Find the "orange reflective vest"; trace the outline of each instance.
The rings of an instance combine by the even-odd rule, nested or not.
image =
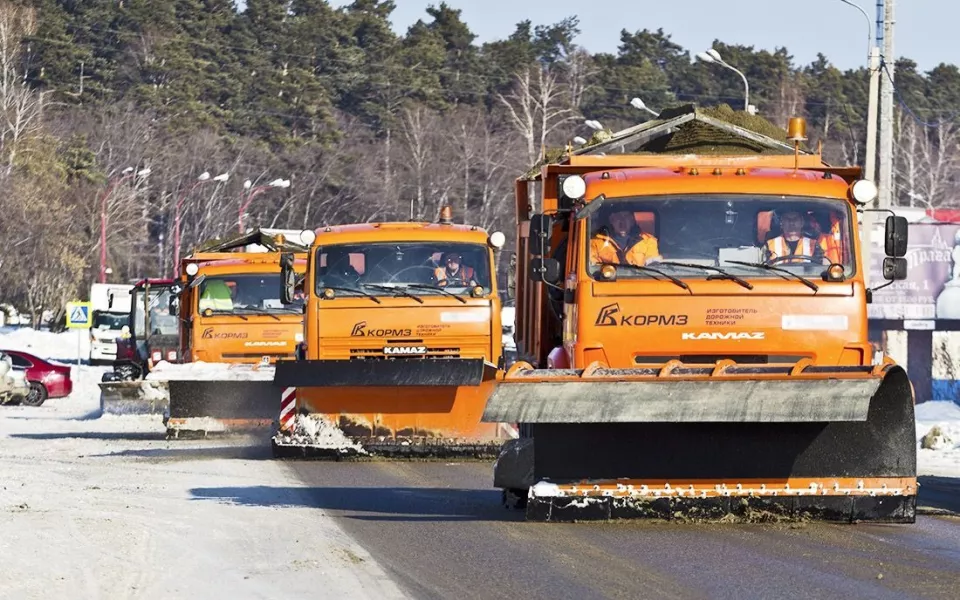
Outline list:
[[[778,236],[767,241],[766,245],[768,256],[767,260],[770,260],[790,255],[814,257],[817,244],[814,240],[805,236],[801,237],[797,244],[794,252],[789,252],[789,246],[783,236]],[[797,260],[791,260],[779,261],[784,263],[801,262],[807,262],[799,259]]]
[[[435,278],[440,286],[445,286],[448,282],[461,283],[465,286],[469,284],[474,278],[474,272],[472,268],[461,264],[461,267],[456,274],[448,274],[445,267],[437,267],[435,270]]]
[[[641,232],[640,237],[627,249],[621,248],[614,239],[603,233],[599,233],[591,239],[590,250],[591,262],[595,264],[603,263],[612,264],[619,264],[623,263],[642,266],[651,258],[659,258],[658,240],[652,235]]]
[[[831,228],[829,233],[825,233],[820,236],[818,243],[824,254],[831,264],[844,264],[843,248],[840,224],[840,220],[835,215],[831,215]]]

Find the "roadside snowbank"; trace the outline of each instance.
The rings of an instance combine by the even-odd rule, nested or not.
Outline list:
[[[183,379],[211,381],[232,380],[271,381],[274,379],[275,367],[270,365],[213,363],[198,362],[183,364],[173,364],[162,361],[156,364],[148,375],[146,379],[173,380]]]
[[[165,429],[159,416],[99,416],[98,369],[83,366],[80,372],[81,385],[71,398],[48,400],[42,407],[0,407],[0,554],[4,558],[0,576],[0,597],[21,598],[205,598],[404,598],[379,564],[312,503],[311,493],[282,463],[271,459],[269,439],[164,440]]]
[[[77,362],[79,343],[79,355],[82,361],[89,359],[90,345],[89,331],[85,330],[77,330],[55,333],[45,330],[37,330],[25,328],[0,328],[0,349],[7,349],[23,351],[45,359],[52,359],[61,362],[73,363]]]
[[[916,405],[916,434],[918,446],[918,474],[948,477],[960,477],[960,405],[950,401],[930,401]]]

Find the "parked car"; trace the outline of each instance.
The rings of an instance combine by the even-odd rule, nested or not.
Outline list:
[[[47,398],[58,398],[68,396],[72,391],[71,367],[45,360],[29,353],[13,350],[0,350],[10,356],[14,367],[26,370],[26,377],[30,387],[30,394],[22,403],[28,406],[41,406]]]
[[[12,357],[0,350],[0,405],[7,404],[18,404],[26,401],[31,392],[31,387],[26,377],[26,370],[14,367]]]

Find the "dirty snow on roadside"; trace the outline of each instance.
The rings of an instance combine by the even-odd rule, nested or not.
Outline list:
[[[929,401],[916,405],[916,435],[918,442],[918,474],[948,477],[960,477],[960,405],[950,401]]]
[[[81,367],[81,384],[69,398],[48,400],[42,407],[3,406],[0,414],[0,598],[284,598],[399,598],[404,596],[376,561],[312,503],[310,493],[280,462],[272,460],[268,439],[219,439],[166,441],[160,416],[99,416],[98,380],[105,368]]]

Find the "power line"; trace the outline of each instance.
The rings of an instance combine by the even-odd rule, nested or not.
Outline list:
[[[895,85],[892,75],[888,70],[886,61],[881,60],[881,67],[886,75],[896,98],[902,109],[918,124],[926,128],[936,128],[941,126],[946,122],[953,121],[960,113],[958,110],[952,110],[948,113],[952,116],[946,118],[941,118],[934,122],[929,122],[922,119],[914,112],[902,97],[899,87]]]

